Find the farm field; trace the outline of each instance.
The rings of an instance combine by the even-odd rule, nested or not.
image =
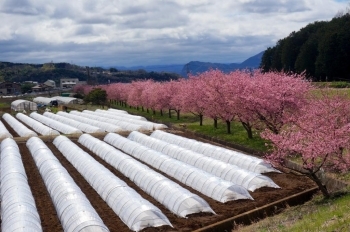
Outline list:
[[[159,208],[168,218],[174,227],[166,226],[155,228],[147,228],[142,231],[191,231],[237,215],[303,191],[315,186],[312,182],[305,178],[291,174],[281,173],[275,173],[265,174],[281,187],[280,189],[269,188],[265,187],[250,193],[254,200],[240,200],[223,203],[218,202],[179,182],[164,173],[161,173],[181,186],[196,194],[208,202],[211,208],[215,211],[216,215],[208,213],[201,213],[190,215],[187,219],[178,217],[151,197],[126,177],[103,160],[81,145],[76,138],[72,141],[85,151],[115,175],[125,182],[143,197]],[[28,181],[36,203],[44,231],[62,231],[62,227],[57,215],[53,204],[31,155],[23,139],[16,139],[21,153],[26,173],[28,177]],[[130,231],[128,227],[124,224],[108,205],[102,199],[97,193],[52,143],[52,137],[41,137],[46,144],[81,189],[97,212],[107,227],[112,231]],[[14,130],[8,126],[3,119],[2,121],[9,131],[14,137],[18,136]],[[172,131],[170,132],[184,136],[194,138],[193,135],[178,131]],[[103,139],[104,133],[97,137]]]

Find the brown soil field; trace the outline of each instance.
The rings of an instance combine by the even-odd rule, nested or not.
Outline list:
[[[315,186],[310,180],[304,177],[286,173],[270,173],[266,175],[273,179],[273,181],[281,187],[280,189],[266,188],[262,188],[250,193],[255,200],[241,200],[222,203],[216,201],[177,181],[163,173],[163,174],[183,187],[198,195],[208,202],[216,214],[201,213],[188,216],[188,218],[179,218],[155,200],[122,174],[107,163],[77,143],[75,138],[75,142],[84,150],[139,193],[143,197],[159,208],[168,218],[174,227],[166,226],[155,228],[147,228],[143,230],[147,232],[156,231],[191,231],[240,214],[284,198],[311,188]],[[34,196],[44,231],[53,232],[63,230],[60,222],[58,218],[53,204],[43,182],[39,172],[24,142],[19,141],[18,143],[22,157],[23,163],[28,177],[28,181]],[[72,165],[66,159],[56,148],[51,142],[46,142],[46,144],[60,161],[70,174],[77,184],[85,194],[104,222],[107,227],[112,231],[116,231],[121,232],[126,231],[130,231],[127,227]],[[14,137],[18,135],[2,120]],[[181,134],[190,138],[190,135]],[[103,137],[99,135],[99,140]]]

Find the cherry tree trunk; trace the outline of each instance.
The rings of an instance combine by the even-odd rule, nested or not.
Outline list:
[[[251,139],[253,138],[252,129],[252,128],[249,124],[242,122],[241,122],[243,126],[247,133],[248,138]]]
[[[160,115],[163,116],[163,110],[161,108],[160,113]]]
[[[217,129],[218,127],[218,125],[217,120],[218,122],[217,118],[212,119],[214,120],[214,128]]]
[[[177,115],[177,120],[180,120],[180,110],[178,110],[176,111]]]
[[[203,115],[200,114],[199,116],[200,122],[200,126],[204,125],[203,124]]]
[[[314,172],[312,172],[309,176],[317,185],[325,198],[329,198],[330,197],[330,193],[328,191],[325,185],[324,186],[321,180],[320,180]]]
[[[172,116],[171,113],[171,109],[169,109],[168,114],[169,114],[169,118],[173,117]]]
[[[226,120],[227,129],[227,133],[230,134],[231,134],[231,122],[228,120]]]

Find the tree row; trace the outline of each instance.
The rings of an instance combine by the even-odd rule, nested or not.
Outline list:
[[[278,41],[274,47],[269,47],[264,54],[260,66],[265,71],[274,71],[295,72],[300,73],[304,72],[315,81],[350,81],[350,66],[348,65],[350,62],[350,12],[340,15],[327,22],[315,22],[308,25],[297,32],[293,32],[287,37]]]

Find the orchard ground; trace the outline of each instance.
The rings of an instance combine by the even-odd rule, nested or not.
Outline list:
[[[237,225],[238,231],[328,231],[350,231],[350,212],[349,208],[350,202],[350,188],[337,192],[332,198],[325,200],[321,194],[316,194],[313,200],[303,205],[288,208],[278,215],[254,223],[249,227]],[[260,138],[256,131],[253,140],[247,139],[245,132],[240,124],[233,124],[232,134],[228,135],[224,123],[219,123],[219,129],[213,129],[213,121],[205,118],[203,126],[199,126],[199,122],[197,118],[190,114],[185,114],[177,121],[176,117],[168,118],[167,115],[160,116],[158,111],[156,115],[152,115],[152,112],[148,113],[133,108],[116,106],[118,108],[156,120],[159,122],[168,123],[175,127],[183,128],[184,126],[189,130],[198,132],[210,136],[251,148],[261,152],[266,152],[265,141]],[[331,177],[350,184],[350,173],[326,173]],[[350,89],[343,89],[350,96]],[[298,162],[300,160],[296,159],[292,161]]]
[[[326,215],[327,221],[321,217],[321,225],[325,228],[332,228],[326,226],[331,226],[339,224],[338,228],[342,229],[346,225],[350,224],[349,210],[338,212],[332,216],[327,217],[331,213],[341,208],[338,204],[348,206],[350,202],[348,194],[343,196],[325,201],[318,196],[312,201],[303,206],[294,207],[285,211],[288,213],[264,220],[266,224],[255,223],[253,228],[247,227],[247,231],[257,230],[258,231],[291,231],[294,225],[301,224],[310,231],[320,231],[320,227],[312,225],[316,221],[310,213],[314,213],[318,217],[322,214]],[[197,118],[189,114],[181,114],[181,119],[177,121],[174,113],[172,118],[168,118],[168,115],[160,116],[158,111],[155,116],[150,112],[143,111],[127,107],[120,108],[126,110],[132,113],[145,116],[150,120],[171,124],[175,127],[186,128],[190,130],[194,130],[212,136],[233,142],[238,141],[239,144],[253,148],[262,151],[266,150],[264,146],[265,141],[261,140],[259,136],[254,136],[253,140],[246,139],[245,131],[237,124],[233,126],[232,134],[227,136],[224,123],[219,123],[219,129],[213,129],[211,120],[205,119],[203,127],[200,127]],[[257,208],[260,201],[267,203],[277,199],[275,194],[272,199],[264,198],[270,195],[270,191],[263,189],[252,194],[256,200],[252,202],[253,206],[250,206],[241,201],[223,204],[217,204],[224,208],[212,207],[218,215],[194,215],[189,218],[184,220],[178,226],[177,222],[182,220],[178,218],[167,214],[174,225],[176,231],[187,231],[202,227],[211,223],[222,220],[226,216],[233,216],[250,209],[249,207]],[[94,206],[98,207],[97,211],[105,214],[103,220],[106,220],[107,226],[111,226],[111,232],[117,227],[119,232],[123,225],[114,222],[118,219],[113,212],[108,215],[108,208],[104,208],[103,202],[96,200],[99,198],[93,190],[87,186],[87,183],[79,179],[80,187],[86,191],[87,196],[91,196],[91,201]],[[46,209],[50,210],[50,200],[45,201],[41,200],[39,204],[45,210],[40,214],[43,218],[43,224],[50,227],[49,231],[60,231],[58,221],[54,222],[50,220],[56,220],[54,211],[47,212]],[[292,183],[299,182],[297,177],[293,175],[286,177],[283,181],[275,178],[283,176],[278,174],[274,174],[269,176],[284,189],[286,188],[290,190],[293,188]],[[40,193],[37,193],[40,199],[45,199],[41,194],[45,194],[45,190],[41,187],[33,187]],[[32,158],[28,154],[25,145],[21,142],[20,147],[27,158]],[[94,106],[80,105],[80,110],[88,108],[92,110],[99,107]],[[33,179],[31,182],[34,186],[41,184],[36,181],[38,177]],[[168,231],[173,229],[167,228],[160,228],[153,231]],[[314,185],[306,179],[302,179],[309,187]],[[340,177],[344,180],[349,180],[349,175],[344,175]],[[35,172],[35,165],[32,169],[28,169],[30,173]],[[77,179],[82,178],[78,173],[74,173]],[[300,190],[307,186],[303,186],[296,187]],[[294,231],[304,231],[300,227]],[[212,206],[211,200],[204,197]],[[69,170],[69,164],[63,165]],[[155,204],[163,210],[156,201]],[[238,225],[239,230],[244,229]],[[324,214],[324,208],[328,211]],[[146,199],[150,197],[145,194]],[[339,177],[339,175],[333,174],[334,176]],[[130,182],[131,187],[135,186]],[[278,193],[280,190],[273,190]],[[51,148],[52,144],[47,144]],[[61,154],[54,152],[58,156]],[[154,229],[149,229],[146,231],[151,231]],[[260,194],[261,198],[256,197]],[[224,213],[229,211],[228,215]],[[129,181],[125,178],[124,180]]]
[[[262,188],[250,194],[255,200],[241,200],[224,203],[217,202],[194,190],[180,183],[168,176],[167,177],[206,200],[216,213],[216,215],[205,213],[190,215],[187,219],[178,217],[171,212],[144,192],[131,181],[104,161],[82,146],[73,139],[74,142],[93,157],[140,194],[144,198],[148,200],[162,210],[172,223],[174,228],[166,226],[159,228],[148,228],[143,231],[191,231],[240,214],[278,200],[314,187],[314,184],[305,177],[282,173],[271,173],[266,175],[273,179],[275,183],[281,187],[280,189],[266,188]],[[19,139],[18,143],[27,175],[29,184],[34,196],[42,223],[44,231],[62,231],[61,225],[57,217],[54,207],[29,151],[24,142]],[[82,190],[98,213],[108,228],[112,231],[130,231],[113,211],[109,207],[98,195],[95,190],[91,187],[77,171],[65,158],[52,143],[52,138],[42,138],[46,140],[46,144],[67,170],[78,185]],[[2,121],[11,133],[16,137],[17,135],[2,119]],[[185,136],[193,136],[182,132],[171,131]],[[103,138],[104,134],[97,136],[99,139]]]

